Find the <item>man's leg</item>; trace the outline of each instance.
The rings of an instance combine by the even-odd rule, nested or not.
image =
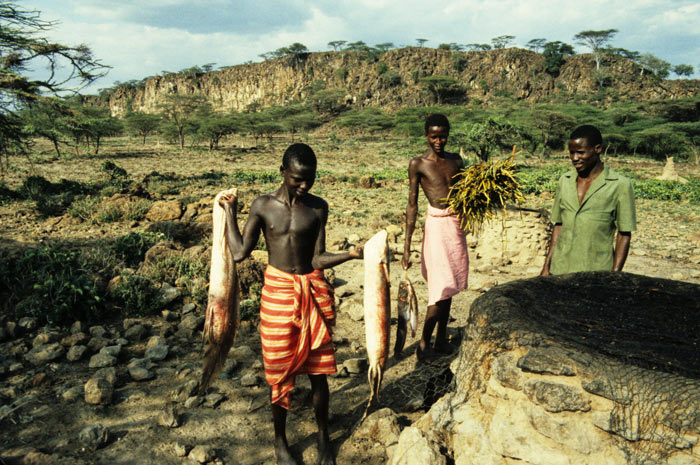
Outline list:
[[[309,375],[312,387],[313,404],[318,430],[318,436],[317,440],[318,446],[318,464],[323,465],[334,465],[335,461],[328,431],[328,416],[329,392],[326,375]]]
[[[433,347],[439,353],[444,354],[448,354],[452,353],[454,349],[447,339],[447,327],[449,320],[451,305],[451,297],[442,301],[437,302],[436,305],[438,307],[437,326],[436,338]]]
[[[291,455],[288,445],[286,435],[286,423],[287,411],[285,408],[278,405],[272,404],[271,407],[273,419],[275,435],[275,454],[279,465],[296,465],[297,463]]]

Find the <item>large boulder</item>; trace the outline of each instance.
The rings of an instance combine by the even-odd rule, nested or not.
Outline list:
[[[700,441],[700,322],[700,285],[622,273],[592,272],[553,277],[540,277],[499,285],[474,301],[460,351],[450,368],[454,375],[454,391],[442,397],[412,426],[421,431],[402,432],[398,450],[407,434],[415,444],[421,443],[424,451],[440,450],[458,465],[525,463],[534,465],[565,464],[609,464],[648,463],[663,464],[700,463],[696,446]]]

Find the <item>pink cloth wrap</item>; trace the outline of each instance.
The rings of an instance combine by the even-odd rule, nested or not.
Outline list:
[[[449,209],[439,209],[428,205],[423,237],[421,266],[423,277],[427,280],[429,300],[428,305],[433,305],[440,301],[445,300],[466,289],[468,280],[468,257],[465,233],[460,227],[460,222],[457,216]]]

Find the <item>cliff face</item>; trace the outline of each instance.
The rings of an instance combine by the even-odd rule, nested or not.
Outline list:
[[[593,73],[594,65],[591,55],[579,55],[569,58],[556,78],[544,72],[544,56],[531,51],[515,48],[482,52],[455,52],[426,48],[411,47],[387,51],[377,62],[357,52],[327,52],[290,56],[260,63],[246,64],[197,75],[172,74],[150,78],[141,89],[118,88],[109,96],[109,106],[114,116],[124,116],[129,100],[135,111],[154,113],[167,94],[204,95],[216,110],[241,111],[252,103],[264,107],[284,104],[309,97],[312,85],[321,83],[326,89],[341,88],[346,92],[345,101],[355,107],[376,106],[391,110],[405,106],[432,104],[437,103],[437,96],[425,89],[419,79],[430,76],[449,76],[457,81],[442,102],[464,104],[474,99],[485,100],[497,95],[511,96],[520,100],[533,101],[545,100],[560,94],[592,95],[600,90]],[[606,85],[623,100],[640,101],[664,98],[678,98],[696,95],[700,89],[700,80],[657,81],[647,76],[640,76],[638,66],[619,57],[610,64],[610,79]]]

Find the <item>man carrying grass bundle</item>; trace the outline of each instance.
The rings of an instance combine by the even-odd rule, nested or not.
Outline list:
[[[549,251],[540,275],[546,276],[584,271],[621,271],[628,255],[632,231],[636,229],[634,197],[631,182],[602,163],[599,157],[602,149],[602,135],[595,126],[583,125],[574,130],[568,143],[570,159],[575,169],[566,173],[560,177],[551,217],[554,227],[551,235]]]
[[[410,257],[411,240],[415,227],[417,215],[417,199],[420,185],[429,203],[425,224],[422,251],[422,273],[428,284],[429,302],[421,338],[417,352],[418,360],[429,364],[434,363],[439,355],[452,353],[455,349],[447,341],[447,325],[449,318],[452,297],[467,288],[468,260],[465,233],[460,227],[460,219],[448,208],[445,200],[453,183],[453,177],[463,168],[463,161],[459,155],[444,151],[450,128],[449,122],[444,115],[436,114],[428,117],[425,123],[425,134],[429,148],[419,157],[413,158],[409,164],[409,195],[406,213],[406,230],[402,266],[406,269],[411,266]],[[431,346],[432,333],[437,324],[437,331],[434,344]]]

